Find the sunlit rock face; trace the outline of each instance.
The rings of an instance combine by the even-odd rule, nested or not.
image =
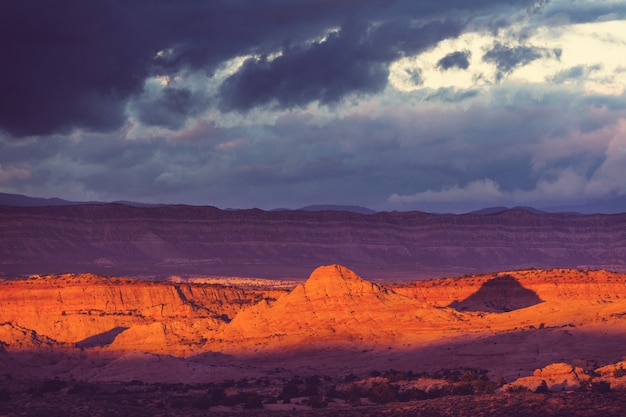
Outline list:
[[[225,349],[237,349],[251,346],[269,349],[282,347],[360,344],[364,346],[398,344],[412,340],[431,339],[440,334],[437,323],[452,322],[456,319],[451,311],[434,307],[427,303],[397,294],[389,287],[385,288],[362,279],[352,271],[340,265],[330,265],[317,268],[305,283],[297,286],[293,291],[271,304],[262,303],[239,313],[232,323],[225,327],[221,339],[232,342]]]
[[[528,376],[552,363],[577,363],[581,358],[602,366],[622,358],[626,339],[626,278],[623,274],[584,270],[523,270],[387,285],[370,282],[344,266],[333,264],[315,268],[307,280],[289,289],[254,289],[221,285],[102,277],[88,274],[35,277],[0,282],[0,356],[0,371],[20,373],[34,362],[48,367],[49,375],[56,375],[62,366],[69,378],[79,376],[109,380],[116,378],[166,380],[171,377],[178,381],[224,378],[245,368],[234,360],[251,360],[255,369],[297,366],[315,373],[331,367],[342,371],[374,367],[439,368],[473,367],[489,369],[496,375]],[[551,367],[540,374],[541,378],[560,378]],[[283,363],[287,354],[298,359],[295,363]],[[325,362],[320,362],[316,352],[324,352]],[[181,373],[172,377],[169,366]],[[94,369],[93,359],[103,367]]]
[[[306,278],[316,266],[332,262],[348,265],[367,279],[391,277],[406,280],[525,268],[582,267],[626,270],[626,215],[595,215],[533,214],[523,210],[511,210],[492,214],[440,215],[417,212],[387,212],[368,215],[336,211],[307,212],[303,211],[220,210],[213,207],[170,206],[154,208],[131,207],[119,204],[55,207],[0,207],[0,275],[8,276],[74,272],[86,272],[128,276],[162,276],[181,274]]]
[[[207,334],[215,331],[232,319],[242,307],[255,303],[264,298],[274,296],[271,291],[244,291],[240,289],[217,286],[164,282],[153,282],[130,279],[106,278],[88,274],[34,277],[30,279],[0,282],[0,324],[0,340],[13,348],[61,347],[100,348],[119,350],[137,350],[149,352],[183,354],[193,352],[205,343]]]

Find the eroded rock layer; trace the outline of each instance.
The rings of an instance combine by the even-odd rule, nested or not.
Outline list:
[[[53,347],[101,348],[179,354],[185,354],[196,350],[205,343],[208,336],[228,323],[243,307],[281,295],[282,291],[247,290],[222,286],[149,281],[133,279],[107,278],[88,274],[78,275],[67,274],[58,276],[32,277],[25,280],[4,281],[0,283],[0,340],[10,347],[28,348]]]
[[[336,370],[349,371],[356,367],[393,366],[432,368],[471,366],[513,376],[554,363],[593,363],[599,365],[619,362],[626,353],[626,276],[599,270],[525,270],[424,281],[394,286],[374,284],[339,264],[318,267],[305,282],[290,290],[248,289],[215,285],[147,281],[84,275],[61,275],[0,282],[0,355],[25,361],[45,361],[40,352],[61,352],[50,372],[100,379],[113,378],[167,380],[174,368],[182,380],[206,380],[248,368],[277,370],[284,366],[300,367],[310,372]],[[0,366],[10,370],[12,360],[2,360]],[[100,366],[91,366],[81,355],[85,355]],[[233,365],[233,360],[250,361]]]
[[[366,278],[399,277],[407,279],[526,268],[582,267],[626,270],[626,214],[600,215],[532,214],[523,210],[513,210],[487,215],[439,215],[416,212],[379,213],[370,215],[333,211],[322,212],[242,210],[226,211],[211,207],[170,206],[151,208],[131,207],[119,204],[54,207],[0,207],[0,275],[8,276],[73,272],[85,272],[127,276],[164,276],[175,274],[305,278],[315,267],[331,260],[355,268]]]

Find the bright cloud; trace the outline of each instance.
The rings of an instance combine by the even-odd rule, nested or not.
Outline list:
[[[493,34],[489,32],[471,32],[439,42],[436,46],[420,54],[400,59],[391,65],[389,81],[398,91],[407,92],[425,88],[435,90],[443,88],[465,89],[478,88],[485,89],[499,82],[540,84],[557,82],[567,86],[579,86],[588,93],[619,95],[626,90],[626,71],[622,60],[626,49],[626,21],[607,21],[581,24],[570,24],[553,27],[543,27],[535,29],[530,37],[520,40],[517,32]],[[511,59],[519,58],[519,65],[500,71],[496,61],[488,59],[493,51],[505,46]],[[461,53],[467,58],[467,67],[452,66],[447,69],[440,64],[447,57]],[[525,50],[531,56],[525,60],[521,54]],[[414,74],[419,74],[418,80]]]

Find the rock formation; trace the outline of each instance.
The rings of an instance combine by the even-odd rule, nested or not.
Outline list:
[[[0,275],[8,276],[72,272],[130,276],[213,275],[305,278],[313,268],[330,260],[353,267],[367,278],[395,277],[408,279],[527,268],[582,267],[626,270],[626,215],[596,215],[532,214],[523,210],[512,210],[486,215],[440,215],[417,212],[376,213],[371,215],[334,211],[309,212],[305,211],[220,210],[213,207],[170,206],[147,208],[109,204],[51,207],[0,207]]]
[[[261,303],[240,312],[230,324],[224,328],[220,338],[229,341],[225,349],[236,349],[251,345],[258,349],[260,345],[272,348],[290,346],[340,345],[355,344],[360,346],[379,345],[398,345],[417,340],[429,340],[440,335],[439,323],[452,323],[458,320],[460,315],[396,293],[390,288],[385,288],[362,279],[349,269],[337,264],[319,267],[312,273],[307,281],[273,303]]]
[[[362,278],[345,267],[334,264],[316,268],[307,280],[290,291],[202,284],[78,275],[46,276],[0,282],[0,354],[15,359],[0,362],[0,373],[10,364],[29,364],[33,361],[54,363],[49,372],[54,375],[64,372],[70,377],[81,375],[108,380],[125,374],[129,379],[146,377],[138,363],[159,364],[159,370],[149,365],[151,378],[167,378],[168,366],[180,371],[179,380],[205,380],[242,369],[235,361],[248,359],[247,366],[273,370],[284,366],[286,353],[299,358],[295,366],[318,372],[334,367],[345,369],[400,366],[410,369],[428,369],[476,367],[509,377],[543,368],[550,364],[586,360],[604,364],[617,362],[626,352],[626,281],[624,274],[582,270],[525,270],[423,281],[400,285],[379,285]],[[553,367],[534,377],[551,378],[558,385]],[[62,352],[49,361],[41,352]],[[95,370],[84,357],[101,364]],[[315,352],[324,352],[325,362]]]
[[[576,391],[580,389],[582,384],[588,382],[591,378],[581,367],[573,367],[566,363],[554,363],[540,369],[536,369],[531,376],[520,378],[513,382],[504,386],[503,391],[518,386],[524,387],[532,391],[536,391],[539,386],[544,386],[546,390],[555,391]]]
[[[42,346],[58,346],[86,348],[104,347],[112,349],[183,354],[192,352],[205,343],[207,335],[223,326],[233,318],[242,307],[256,303],[262,299],[281,295],[281,291],[247,290],[209,285],[154,282],[131,279],[107,278],[91,275],[75,275],[68,274],[59,276],[33,277],[28,279],[0,282],[0,340],[12,348],[38,348]]]

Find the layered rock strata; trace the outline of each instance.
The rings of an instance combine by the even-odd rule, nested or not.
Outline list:
[[[310,212],[304,211],[221,210],[211,207],[170,206],[150,208],[131,207],[119,204],[50,207],[0,207],[0,275],[8,276],[73,272],[131,276],[166,276],[170,274],[305,278],[313,268],[330,260],[353,267],[367,278],[392,277],[409,279],[526,268],[585,267],[626,270],[626,214],[600,215],[532,214],[523,210],[513,210],[487,215],[440,215],[417,212],[396,212],[367,215],[335,211]]]

